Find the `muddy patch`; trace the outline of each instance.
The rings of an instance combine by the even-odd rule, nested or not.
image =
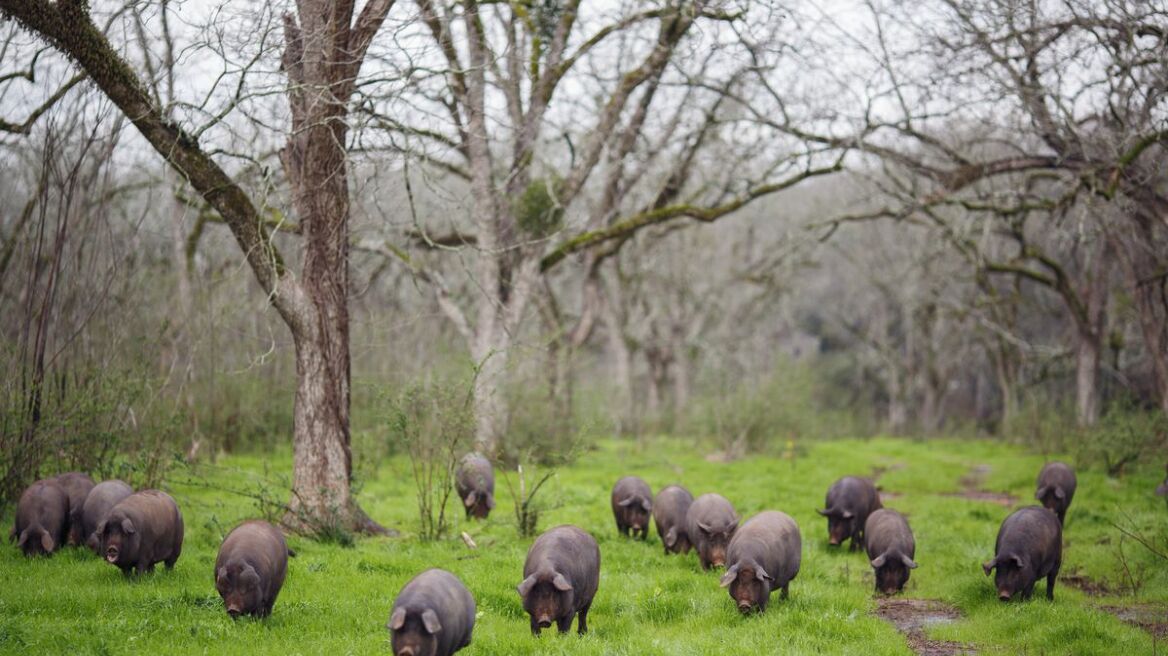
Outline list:
[[[1105,582],[1089,578],[1081,574],[1075,574],[1063,574],[1058,579],[1058,583],[1069,586],[1090,596],[1105,596],[1114,594],[1117,591]]]
[[[927,627],[953,622],[961,616],[956,608],[934,600],[909,599],[905,598],[881,598],[878,604],[877,615],[892,624],[905,635],[910,648],[917,654],[924,656],[950,656],[960,654],[976,654],[976,650],[969,646],[954,642],[929,639],[925,634]]]
[[[878,490],[879,498],[882,504],[886,503],[890,501],[901,497],[903,495],[901,493],[882,490]]]
[[[1138,605],[1125,607],[1113,606],[1099,606],[1099,610],[1109,613],[1126,623],[1137,627],[1151,634],[1158,641],[1168,640],[1168,607],[1154,605]]]
[[[885,465],[876,465],[871,468],[871,472],[870,479],[874,482],[878,480],[882,475],[890,471],[896,471],[904,469],[907,465],[899,462]]]
[[[973,467],[957,481],[962,488],[959,492],[946,493],[941,496],[960,498],[975,501],[991,503],[1005,507],[1011,507],[1017,504],[1019,500],[1016,496],[1007,493],[991,491],[984,489],[984,480],[991,469],[990,465],[980,464]]]

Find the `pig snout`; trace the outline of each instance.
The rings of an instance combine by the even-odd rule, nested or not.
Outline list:
[[[549,628],[552,623],[550,616],[546,615],[539,615],[537,618],[537,625],[541,628]]]
[[[840,538],[833,535],[831,535],[828,542],[830,546],[839,546],[841,542]]]
[[[1000,601],[1009,601],[1011,597],[1011,592],[1005,589],[999,589],[998,593],[998,597]]]
[[[397,656],[415,656],[415,649],[411,646],[406,646],[408,647],[403,647],[397,652]]]
[[[112,563],[116,563],[118,559],[119,555],[119,551],[117,547],[112,546],[107,548],[105,556],[107,562]]]
[[[233,620],[238,619],[241,614],[241,608],[234,606],[229,606],[226,610],[227,613]]]
[[[744,600],[740,600],[737,602],[738,610],[743,614],[749,614],[752,610],[752,604],[748,601]]]

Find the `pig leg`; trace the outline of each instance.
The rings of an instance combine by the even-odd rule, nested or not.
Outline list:
[[[590,602],[580,610],[578,616],[578,634],[585,634],[587,631],[587,615],[590,608],[591,602]]]
[[[1056,563],[1053,569],[1047,577],[1046,594],[1048,600],[1053,601],[1054,599],[1054,595],[1053,591],[1061,563]]]
[[[541,631],[541,630],[534,616],[532,616],[530,620],[530,625],[531,631],[533,636],[539,636]]]
[[[783,585],[781,589],[781,593],[780,598],[783,600],[787,600],[789,593],[789,582]]]
[[[573,615],[570,614],[565,617],[556,620],[558,632],[562,634],[569,632],[573,618]]]

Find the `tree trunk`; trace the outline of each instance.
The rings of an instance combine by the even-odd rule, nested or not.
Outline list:
[[[686,351],[684,339],[684,329],[680,326],[674,326],[671,335],[672,339],[670,349],[673,355],[673,429],[683,425],[689,402],[690,390],[690,370],[691,362]]]
[[[1157,224],[1152,217],[1136,216],[1129,223],[1130,232],[1125,232],[1126,241],[1116,238],[1113,243],[1123,265],[1126,282],[1133,299],[1146,352],[1151,363],[1158,405],[1163,412],[1168,413],[1168,276],[1165,272],[1165,264],[1157,254],[1163,252],[1162,240],[1156,240]]]
[[[632,352],[624,336],[624,327],[621,323],[617,308],[619,301],[619,292],[614,285],[608,285],[600,301],[600,316],[606,330],[609,360],[612,372],[611,377],[612,401],[610,405],[614,429],[617,435],[635,434],[638,430],[636,421],[635,402],[633,391],[633,371]]]
[[[1098,334],[1079,334],[1076,345],[1076,416],[1079,426],[1092,426],[1097,422],[1099,415],[1099,381],[1101,342]]]

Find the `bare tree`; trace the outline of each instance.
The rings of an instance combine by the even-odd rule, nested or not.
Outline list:
[[[394,3],[390,0],[372,0],[356,15],[355,3],[333,0],[313,0],[300,3],[297,14],[285,14],[283,67],[288,79],[287,97],[291,116],[288,142],[281,154],[302,234],[302,273],[298,276],[287,266],[268,233],[261,208],[199,143],[198,136],[171,119],[136,71],[95,24],[87,3],[3,0],[0,11],[62,52],[116,105],[155,150],[203,197],[228,225],[262,289],[289,328],[295,343],[298,379],[294,416],[294,476],[288,523],[309,530],[338,527],[367,531],[383,530],[363,513],[351,496],[349,315],[348,310],[349,195],[346,151],[349,104],[367,50]]]

